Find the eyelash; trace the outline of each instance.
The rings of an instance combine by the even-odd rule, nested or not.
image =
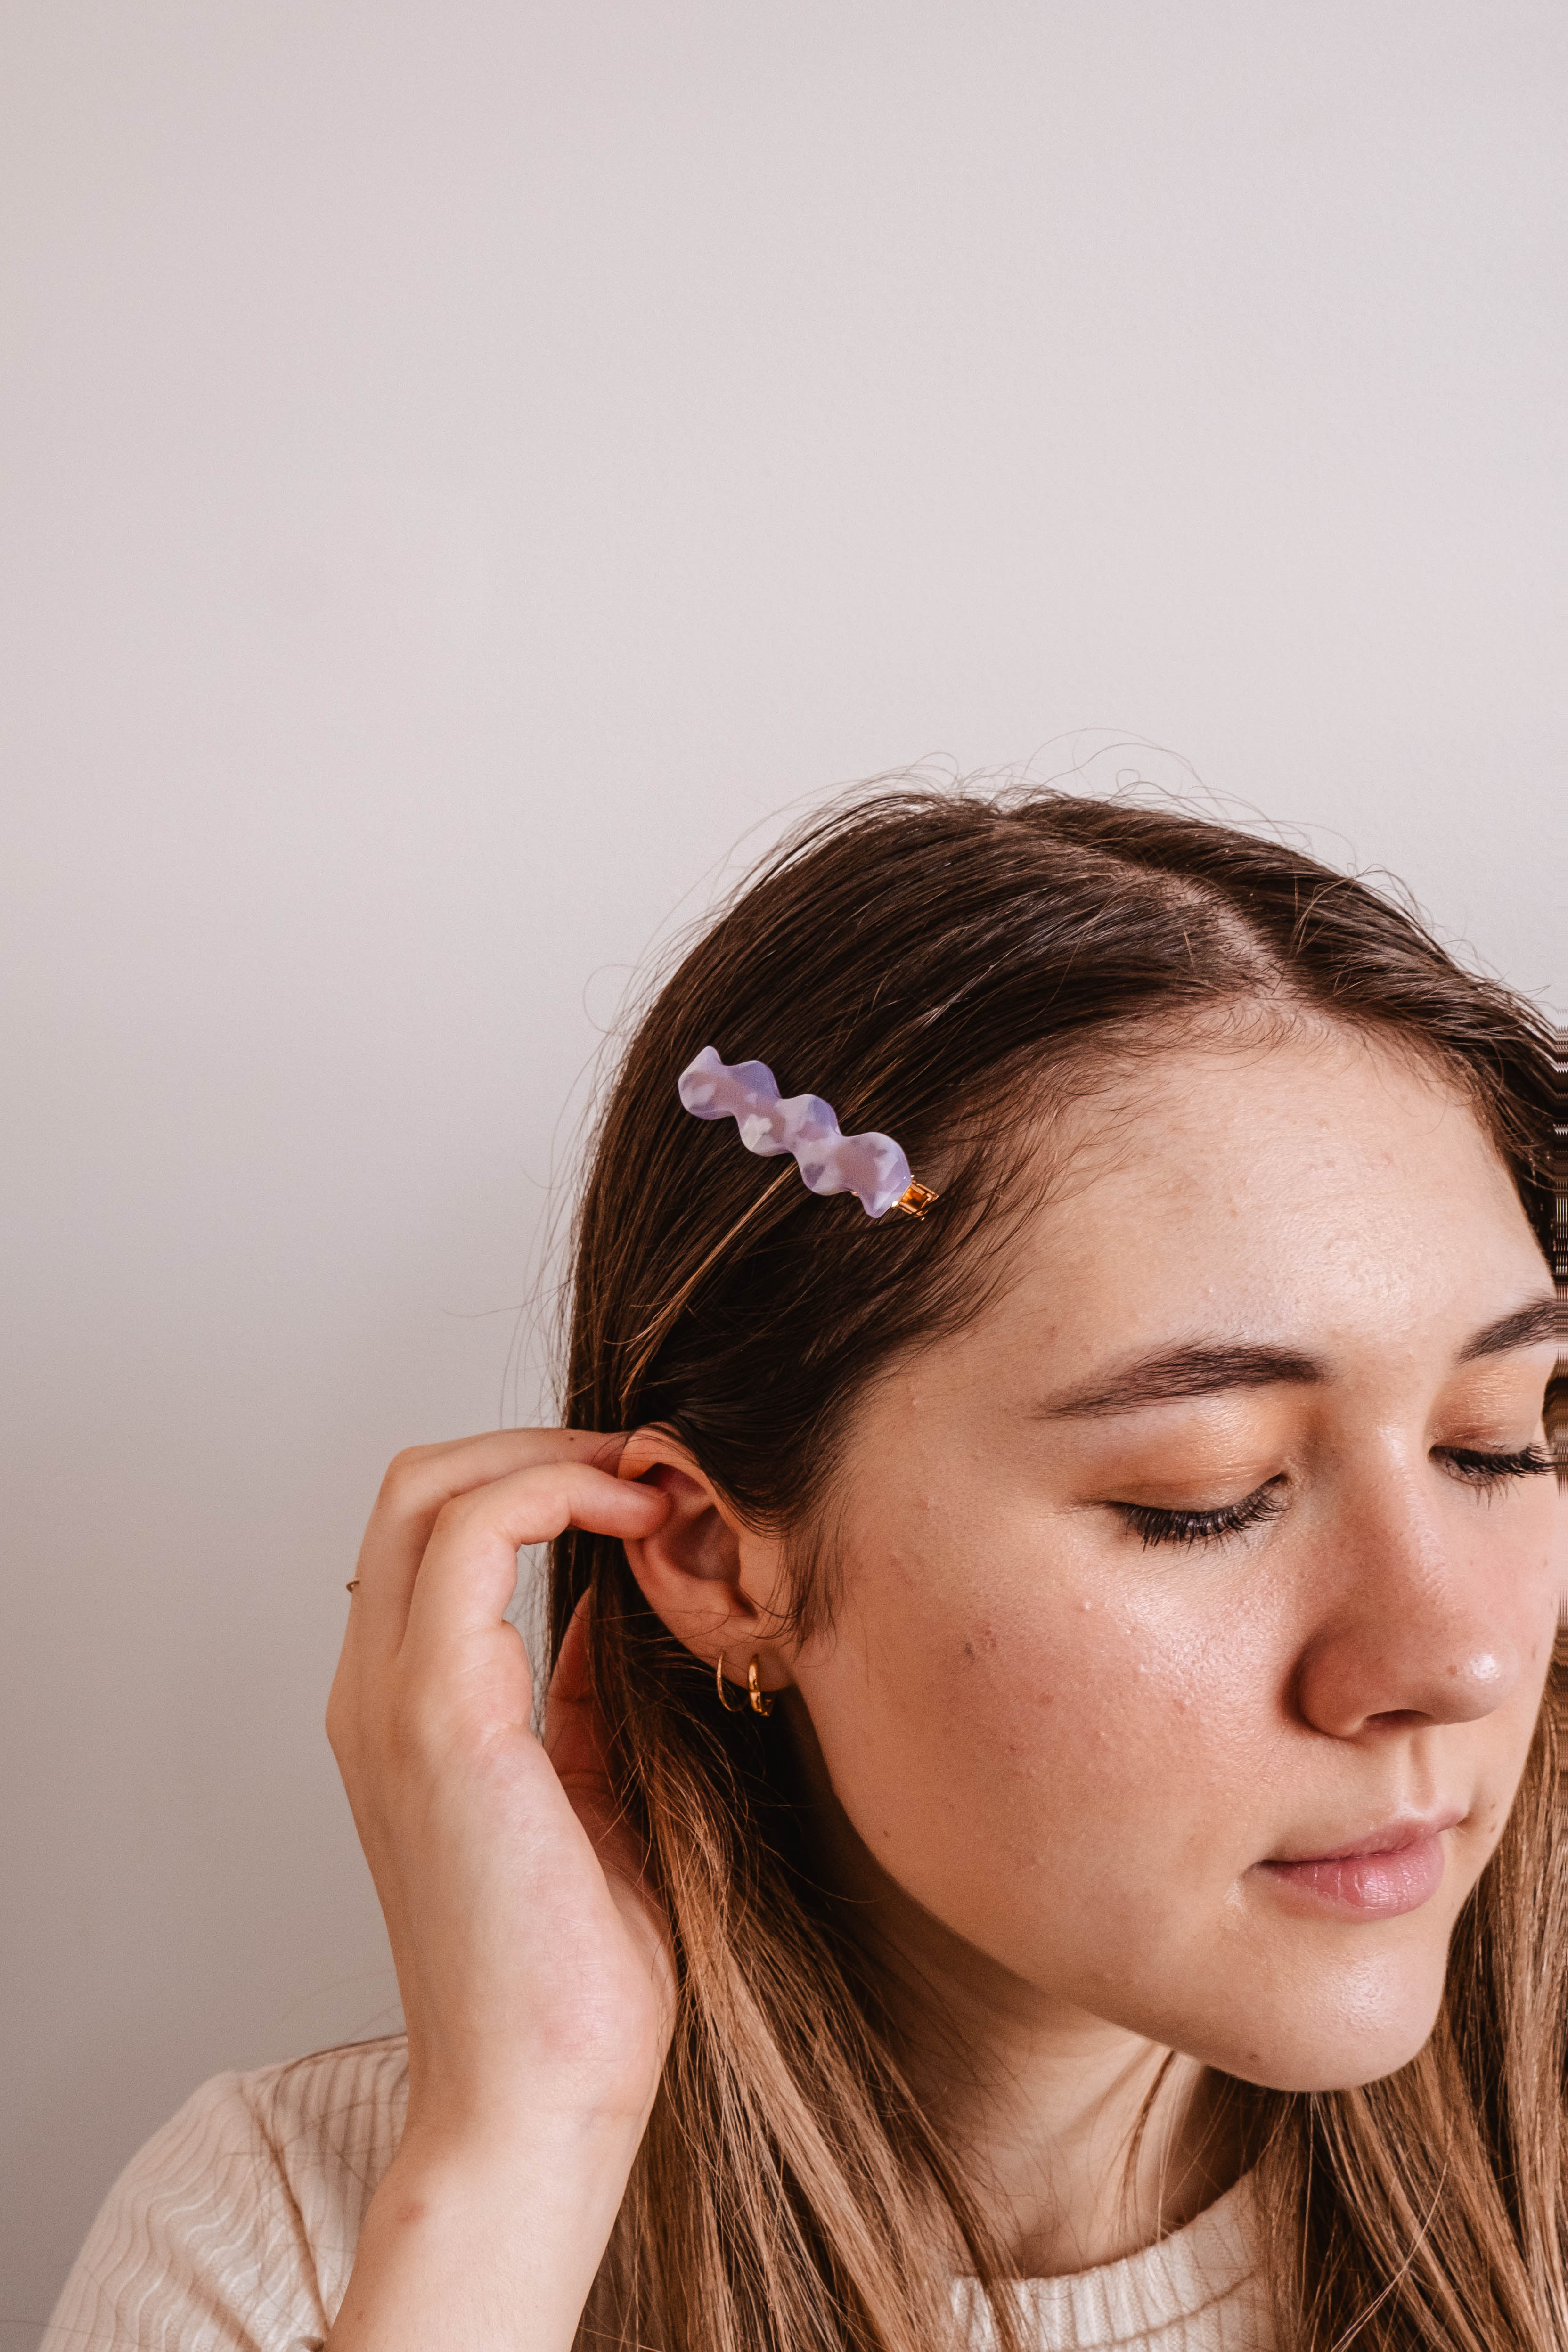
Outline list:
[[[1273,1520],[1283,1507],[1283,1500],[1272,1496],[1273,1481],[1235,1504],[1205,1511],[1172,1510],[1150,1506],[1118,1506],[1131,1531],[1139,1536],[1145,1549],[1158,1544],[1194,1545],[1219,1540]],[[1484,1491],[1492,1491],[1515,1478],[1544,1475],[1556,1467],[1552,1457],[1533,1446],[1514,1453],[1494,1454],[1459,1448],[1443,1449],[1447,1465],[1468,1482]]]
[[[1449,1466],[1468,1482],[1489,1492],[1514,1478],[1544,1475],[1556,1468],[1552,1455],[1531,1445],[1516,1453],[1496,1454],[1463,1448],[1442,1449]]]
[[[1272,1497],[1271,1483],[1234,1504],[1203,1511],[1175,1510],[1149,1506],[1119,1505],[1130,1529],[1140,1537],[1145,1549],[1163,1543],[1191,1545],[1217,1540],[1272,1520],[1283,1507],[1282,1500]]]

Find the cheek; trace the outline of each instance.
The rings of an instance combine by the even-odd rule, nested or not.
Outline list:
[[[1543,1579],[1537,1606],[1527,1614],[1521,1610],[1516,1633],[1521,1671],[1505,1704],[1491,1716],[1461,1729],[1469,1733],[1479,1759],[1479,1778],[1489,1809],[1487,1853],[1500,1837],[1536,1738],[1554,1657],[1568,1625],[1568,1591],[1560,1595],[1553,1581]]]
[[[887,1548],[860,1581],[843,1683],[812,1709],[837,1790],[856,1827],[894,1877],[954,1924],[953,1906],[979,1912],[1037,1902],[1047,1885],[1066,1917],[1136,1903],[1145,1914],[1203,1890],[1211,1905],[1270,1842],[1259,1817],[1268,1799],[1278,1629],[1227,1610],[1220,1625],[1175,1579],[1139,1596],[1107,1595],[1102,1568],[1091,1577],[1059,1538],[1016,1563],[982,1546],[939,1559]],[[989,1561],[984,1580],[973,1573],[976,1550]]]

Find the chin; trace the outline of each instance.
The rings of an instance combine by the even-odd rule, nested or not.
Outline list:
[[[1361,2087],[1396,2073],[1414,2060],[1430,2039],[1443,2000],[1445,1966],[1415,1964],[1405,1954],[1395,1966],[1369,1961],[1345,1970],[1323,1970],[1308,1979],[1300,1971],[1265,1989],[1250,2005],[1235,1986],[1222,2030],[1178,2044],[1218,2071],[1279,2092],[1331,2092]]]
[[[1395,2074],[1414,2061],[1429,2041],[1436,2020],[1436,2010],[1417,2021],[1391,2021],[1369,2032],[1362,2022],[1349,2024],[1340,2033],[1282,2035],[1275,2047],[1250,2052],[1228,2063],[1220,2060],[1221,2069],[1268,2089],[1296,2093],[1327,2093],[1363,2087]]]

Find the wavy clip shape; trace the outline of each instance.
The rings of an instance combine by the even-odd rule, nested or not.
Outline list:
[[[913,1181],[906,1154],[892,1138],[873,1130],[845,1137],[830,1105],[811,1094],[782,1099],[772,1071],[759,1060],[727,1066],[710,1045],[700,1052],[679,1077],[679,1092],[684,1108],[706,1121],[734,1117],[744,1146],[760,1156],[794,1155],[806,1187],[818,1194],[853,1192],[868,1216],[878,1220],[893,1208],[921,1217],[938,1195]]]

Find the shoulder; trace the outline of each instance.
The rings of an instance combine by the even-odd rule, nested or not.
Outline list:
[[[250,2074],[218,2078],[233,2085],[230,2095],[250,2121],[251,2147],[260,2143],[297,2211],[335,2312],[366,2205],[396,2151],[406,2107],[407,2065],[405,2039],[401,2035],[327,2051]],[[331,2274],[340,2262],[343,2272],[336,2294],[330,2293]]]
[[[87,2347],[132,2347],[159,2352],[302,2352],[321,2341],[344,2292],[365,2207],[395,2151],[406,2104],[406,2050],[402,2036],[331,2050],[248,2074],[225,2074],[204,2084],[136,2156],[110,2193],[57,2307],[42,2352],[83,2352]]]

